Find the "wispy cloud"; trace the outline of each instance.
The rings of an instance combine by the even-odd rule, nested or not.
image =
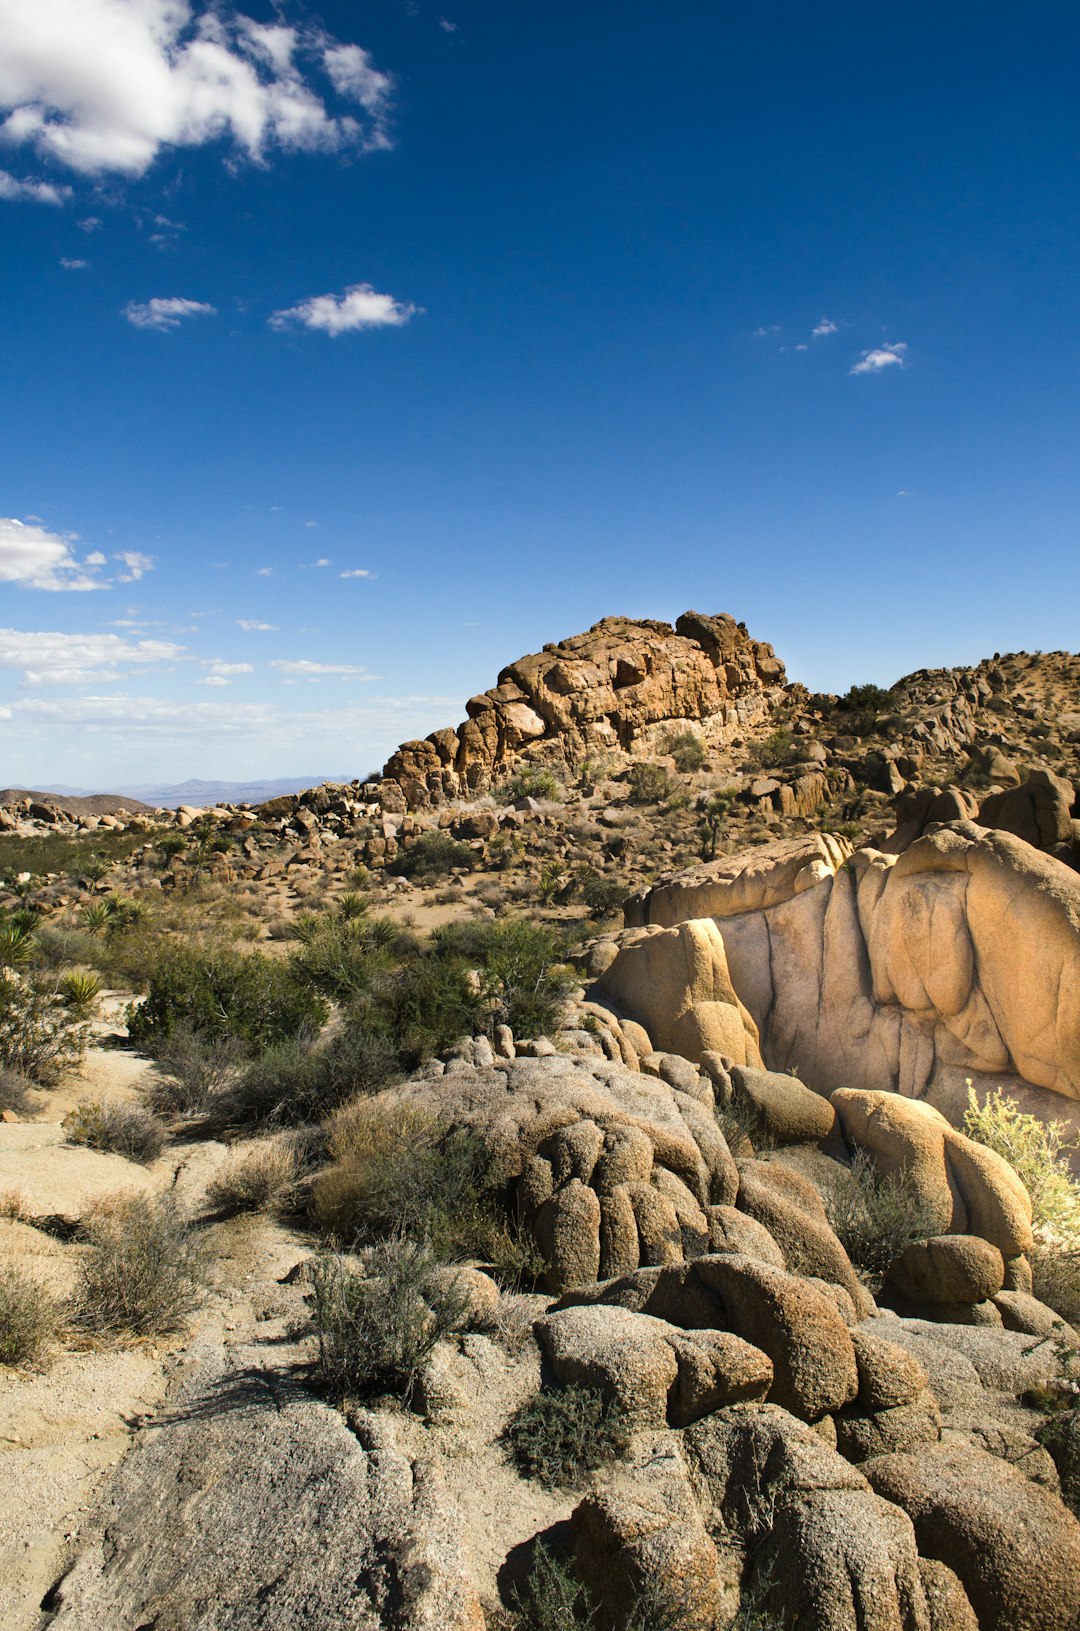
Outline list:
[[[371,673],[365,667],[347,664],[325,663],[307,660],[272,660],[268,666],[287,677],[317,680],[326,677],[333,677],[358,680],[376,680],[380,677]]]
[[[853,375],[878,374],[894,366],[905,367],[905,354],[908,348],[904,341],[886,344],[863,352],[861,357],[848,372]]]
[[[255,575],[266,577],[271,577],[275,575],[276,568],[268,566],[257,569]]]
[[[780,333],[780,326],[775,324],[759,327],[753,331],[753,337],[761,339],[777,335]]]
[[[24,683],[30,686],[112,682],[120,678],[123,670],[132,666],[167,663],[182,658],[184,648],[168,641],[154,639],[128,640],[114,634],[76,635],[58,632],[34,632],[0,629],[0,668],[21,670]]]
[[[838,332],[838,325],[827,317],[822,317],[818,324],[814,326],[811,332],[813,337],[822,337],[834,334]]]
[[[270,632],[276,630],[277,626],[269,623],[252,619],[237,619],[237,627],[246,632]]]
[[[51,183],[31,178],[20,180],[5,170],[0,170],[0,200],[11,202],[31,202],[58,206],[67,202],[72,197],[72,189],[67,186],[57,186]],[[6,127],[0,125],[0,134]]]
[[[138,551],[125,551],[113,556],[113,559],[121,563],[125,570],[117,575],[117,582],[123,584],[137,582],[148,572],[154,570],[154,558]]]
[[[372,579],[377,575],[367,569],[348,569],[339,574],[340,579]]]
[[[292,307],[277,311],[268,320],[272,329],[281,330],[295,324],[325,333],[332,337],[342,333],[372,328],[404,325],[421,308],[400,302],[390,295],[379,293],[367,282],[348,286],[342,295],[328,294],[309,298]]]
[[[249,674],[254,672],[253,664],[243,662],[237,663],[215,658],[201,661],[201,666],[205,671],[205,675],[198,683],[205,686],[220,687],[231,684],[236,676]]]
[[[85,269],[90,265],[85,259],[61,257],[60,262],[61,267],[68,270]]]
[[[176,329],[185,318],[216,315],[216,308],[209,304],[189,299],[172,297],[156,297],[146,302],[129,302],[123,309],[123,314],[132,325],[139,328],[166,332]]]
[[[376,68],[364,48],[335,41],[320,28],[261,23],[204,0],[29,0],[5,7],[0,108],[9,114],[0,129],[8,146],[23,146],[86,176],[143,175],[163,150],[228,140],[245,158],[262,163],[272,149],[309,152],[388,147],[392,78]],[[331,113],[326,92],[331,90],[355,111]]]

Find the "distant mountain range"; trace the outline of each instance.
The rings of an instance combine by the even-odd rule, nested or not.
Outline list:
[[[154,783],[113,787],[108,790],[113,795],[130,797],[152,807],[176,807],[180,805],[204,807],[220,803],[260,803],[285,794],[300,792],[328,781],[348,782],[355,778],[350,774],[336,775],[314,774],[260,781],[232,782],[190,779],[180,784],[167,785]],[[99,790],[56,784],[41,790],[57,796],[81,798],[91,796]]]

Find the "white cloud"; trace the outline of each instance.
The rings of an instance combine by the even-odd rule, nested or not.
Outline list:
[[[80,269],[86,269],[89,263],[84,259],[61,257],[60,264],[63,268],[71,270]]]
[[[103,224],[101,218],[92,215],[80,220],[76,223],[79,228],[86,233],[90,234],[100,229]]]
[[[0,136],[87,176],[144,174],[163,149],[228,140],[248,159],[261,163],[271,149],[302,151],[385,148],[391,144],[387,125],[393,83],[359,46],[338,43],[319,29],[260,24],[242,14],[226,13],[204,0],[3,0],[3,29],[0,38],[0,109],[8,111]],[[332,114],[322,93],[309,82],[313,70],[325,74],[334,92],[359,108],[361,116]]]
[[[103,558],[96,552],[80,562],[72,551],[73,536],[58,535],[39,525],[26,525],[14,518],[0,518],[0,581],[18,584],[24,587],[55,591],[88,591],[106,587],[105,583],[93,575],[94,569],[102,564]]]
[[[275,312],[268,321],[272,328],[280,330],[294,323],[335,336],[340,333],[376,327],[403,325],[419,310],[416,306],[398,302],[391,295],[377,293],[370,284],[362,283],[348,287],[342,295],[328,294],[310,298],[292,307]]]
[[[255,575],[266,577],[271,577],[275,575],[275,568],[267,566],[257,569]]]
[[[315,568],[323,568],[328,567],[331,563],[330,558],[319,558],[314,563]]]
[[[100,567],[106,564],[106,556],[100,551],[93,551],[85,557],[85,565],[93,567]]]
[[[441,30],[447,33],[456,33],[458,30],[458,25],[450,21],[444,17],[440,17],[439,22],[439,26]]]
[[[185,317],[216,315],[216,308],[209,304],[188,299],[172,297],[168,298],[156,297],[144,303],[130,301],[123,309],[123,314],[132,325],[140,328],[166,332],[176,329]]]
[[[306,660],[273,660],[267,665],[282,674],[291,678],[318,679],[325,676],[353,679],[373,680],[380,678],[363,667],[346,664],[323,663]]]
[[[766,326],[762,326],[753,331],[753,337],[758,338],[765,338],[779,334],[780,330],[779,325],[773,324]]]
[[[57,632],[27,632],[0,628],[0,668],[20,670],[27,685],[82,684],[116,680],[124,667],[174,661],[182,657],[184,648],[168,641],[144,638],[133,642],[114,634],[75,635]]]
[[[367,569],[349,569],[339,573],[339,578],[344,579],[372,579],[377,575]]]
[[[277,626],[261,621],[249,619],[238,619],[236,625],[246,632],[267,632],[274,631]]]
[[[216,658],[201,661],[201,665],[206,672],[205,677],[197,683],[205,686],[220,687],[230,684],[235,676],[254,672],[253,664],[243,662],[232,663]]]
[[[34,179],[19,180],[5,170],[0,170],[0,200],[12,202],[33,202],[60,206],[68,201],[72,195],[72,189],[67,186],[57,186],[51,183]]]
[[[812,330],[813,337],[821,337],[831,335],[838,332],[838,324],[824,316]]]
[[[129,583],[138,581],[148,572],[153,570],[154,566],[153,558],[143,553],[135,551],[126,551],[113,556],[113,559],[122,563],[126,570],[117,575],[117,583]]]
[[[906,342],[886,343],[880,347],[864,351],[860,360],[853,365],[849,372],[853,375],[874,374],[879,373],[892,366],[905,367],[904,355],[907,349]]]

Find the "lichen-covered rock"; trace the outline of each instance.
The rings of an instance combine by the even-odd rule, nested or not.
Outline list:
[[[1002,1290],[1004,1267],[1001,1252],[976,1235],[944,1235],[912,1243],[890,1267],[885,1284],[913,1303],[937,1305],[982,1303],[996,1296]]]
[[[774,1405],[738,1407],[713,1414],[687,1429],[685,1451],[708,1493],[718,1518],[743,1539],[753,1559],[753,1575],[770,1586],[768,1600],[785,1622],[812,1631],[933,1631],[911,1522],[902,1511],[874,1494],[865,1478],[810,1429]]]
[[[605,1394],[616,1401],[628,1420],[639,1426],[683,1426],[719,1407],[745,1399],[765,1399],[772,1383],[773,1367],[766,1355],[730,1332],[715,1330],[685,1331],[653,1316],[602,1303],[563,1308],[536,1321],[535,1332],[555,1379],[563,1385],[578,1383],[601,1387]]]
[[[1080,1524],[1050,1492],[1031,1482],[1007,1462],[951,1438],[936,1446],[922,1446],[914,1453],[884,1456],[863,1465],[874,1490],[911,1515],[921,1552],[944,1563],[958,1575],[982,1626],[1008,1626],[1011,1631],[1073,1631],[1080,1622]]]

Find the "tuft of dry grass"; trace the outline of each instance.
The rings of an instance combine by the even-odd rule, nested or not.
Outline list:
[[[127,1192],[102,1203],[83,1224],[90,1251],[81,1261],[74,1307],[75,1323],[90,1332],[105,1334],[161,1335],[180,1331],[203,1301],[209,1268],[207,1257],[193,1229],[171,1194],[149,1195]]]
[[[92,1101],[79,1104],[65,1117],[62,1124],[69,1142],[117,1155],[146,1166],[162,1153],[167,1135],[164,1125],[152,1111],[137,1103],[113,1103],[105,1105]]]
[[[59,1331],[61,1323],[61,1308],[51,1291],[29,1270],[14,1264],[0,1264],[0,1364],[12,1367],[29,1367],[40,1363]]]
[[[208,1188],[207,1197],[213,1207],[228,1213],[277,1211],[286,1209],[295,1202],[303,1166],[301,1152],[293,1141],[285,1139],[264,1139],[233,1154]]]

